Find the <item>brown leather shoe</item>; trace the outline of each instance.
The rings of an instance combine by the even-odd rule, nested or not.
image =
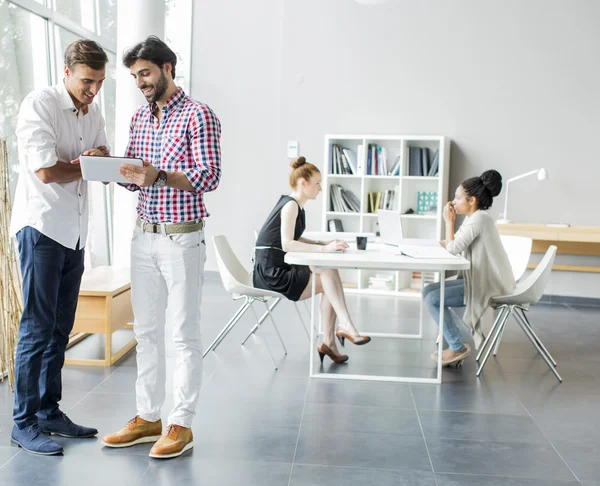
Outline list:
[[[127,447],[142,443],[155,442],[161,438],[162,428],[162,423],[160,419],[155,422],[149,422],[137,416],[128,422],[127,426],[113,434],[104,436],[101,441],[102,445],[109,447],[118,448]]]
[[[174,424],[170,424],[163,435],[152,448],[149,454],[150,457],[160,459],[172,458],[177,457],[193,447],[193,436],[191,428],[187,428]]]

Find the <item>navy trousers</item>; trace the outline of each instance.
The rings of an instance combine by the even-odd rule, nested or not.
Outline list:
[[[20,324],[15,365],[15,398],[13,416],[15,424],[21,429],[37,422],[38,418],[51,419],[60,415],[59,404],[62,394],[62,385],[61,374],[69,335],[73,327],[80,285],[84,267],[84,250],[78,247],[74,250],[65,247],[29,226],[18,232],[17,237],[23,286],[23,313]]]

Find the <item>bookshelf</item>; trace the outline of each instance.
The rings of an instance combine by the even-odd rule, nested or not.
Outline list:
[[[388,209],[401,213],[404,236],[408,238],[443,239],[443,207],[448,198],[448,182],[450,159],[450,140],[442,136],[366,135],[325,135],[323,190],[325,201],[323,208],[322,231],[328,231],[330,220],[339,220],[345,232],[379,233],[376,209],[371,207],[377,203],[376,195],[371,199],[370,193],[380,193],[380,207],[386,204]],[[354,292],[419,298],[423,277],[426,283],[437,280],[437,276],[415,272],[395,272],[356,270],[345,270],[340,273],[347,292]],[[419,214],[418,199],[420,195],[423,201],[437,201],[437,206],[425,214]],[[358,202],[358,211],[350,211],[350,205],[343,202],[353,196]],[[430,173],[436,152],[438,159],[436,173]],[[415,164],[420,156],[418,170]],[[414,211],[410,214],[404,214],[410,209]],[[429,163],[422,166],[423,159]]]

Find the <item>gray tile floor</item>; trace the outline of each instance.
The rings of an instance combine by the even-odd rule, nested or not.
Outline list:
[[[506,331],[498,357],[490,360],[480,380],[475,377],[475,363],[472,357],[461,370],[445,370],[443,386],[315,380],[307,378],[308,342],[291,304],[285,302],[274,312],[289,352],[285,357],[268,322],[264,330],[281,367],[274,371],[261,340],[252,337],[244,347],[239,346],[252,321],[248,314],[218,349],[205,360],[203,388],[194,425],[195,448],[180,459],[159,461],[148,458],[149,444],[120,450],[103,449],[98,439],[76,440],[58,439],[66,449],[62,457],[34,457],[10,446],[12,396],[6,385],[0,385],[0,486],[71,485],[167,485],[171,484],[269,486],[343,485],[532,486],[600,485],[600,418],[600,390],[597,372],[600,361],[600,308],[577,308],[560,305],[539,305],[530,312],[531,322],[559,364],[564,381],[560,386],[513,321]],[[135,356],[133,352],[115,368],[65,367],[63,409],[77,422],[97,427],[102,435],[122,427],[135,413]],[[422,342],[376,339],[366,347],[347,346],[350,361],[345,365],[325,364],[325,371],[341,373],[401,373],[430,377],[435,371],[428,358],[434,347],[434,323],[426,321],[426,336]],[[419,307],[415,302],[381,297],[363,297],[349,296],[349,307],[362,331],[416,330]],[[237,308],[214,275],[209,275],[205,284],[203,329],[206,346]],[[68,352],[73,356],[103,354],[101,342],[91,337]],[[164,420],[173,401],[168,378]],[[169,376],[174,364],[172,346],[167,346]],[[120,339],[130,338],[124,330]]]

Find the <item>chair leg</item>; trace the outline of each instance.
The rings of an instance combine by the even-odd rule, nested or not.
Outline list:
[[[275,370],[279,370],[275,359],[272,353],[267,341],[262,329],[261,325],[258,326],[258,331],[261,335],[263,342],[264,342],[270,357],[274,365],[275,369]],[[254,308],[251,304],[250,307],[257,321],[258,321],[258,316]],[[252,304],[252,300],[251,303]]]
[[[271,320],[271,321],[280,341],[284,350],[285,355],[287,355],[287,350],[283,340],[281,336],[275,321],[271,313],[269,311],[268,315]],[[264,303],[268,310],[268,305],[265,301]]]
[[[561,382],[563,381],[553,365],[538,343],[536,339],[529,328],[526,322],[519,313],[512,311],[515,318],[527,336],[535,347],[557,379]]]
[[[493,339],[488,347],[482,362],[479,367],[475,376],[479,377],[488,359],[490,354],[496,343],[499,336],[501,330],[510,312],[506,312],[500,324],[497,328],[493,336]],[[492,334],[490,332],[490,337]],[[483,351],[483,345],[482,348]]]
[[[243,346],[248,339],[252,335],[257,331],[258,327],[268,316],[271,311],[277,306],[281,299],[279,298],[275,298],[273,303],[272,303],[270,307],[267,307],[267,310],[261,317],[254,326],[246,337],[241,344]]]
[[[479,361],[488,344],[492,338],[493,334],[507,309],[505,305],[500,307],[500,312],[497,317],[490,331],[482,344],[478,353],[476,357],[476,361]]]
[[[537,335],[534,331],[525,313],[524,309],[520,308],[519,308],[521,316],[522,316],[530,332],[536,340],[539,345],[556,368],[557,364],[557,363],[549,352],[543,344]]]
[[[247,310],[250,306],[249,299],[245,297],[245,302],[238,310],[230,320],[203,354],[204,358],[210,351],[214,351],[218,347],[221,342],[235,325]]]
[[[502,326],[499,338],[497,342],[495,348],[494,346],[493,356],[497,356],[497,355],[501,341],[502,340],[506,324],[505,322]]]
[[[303,328],[310,342],[310,335],[302,317],[297,302],[294,302],[294,307],[296,311],[301,322]]]

